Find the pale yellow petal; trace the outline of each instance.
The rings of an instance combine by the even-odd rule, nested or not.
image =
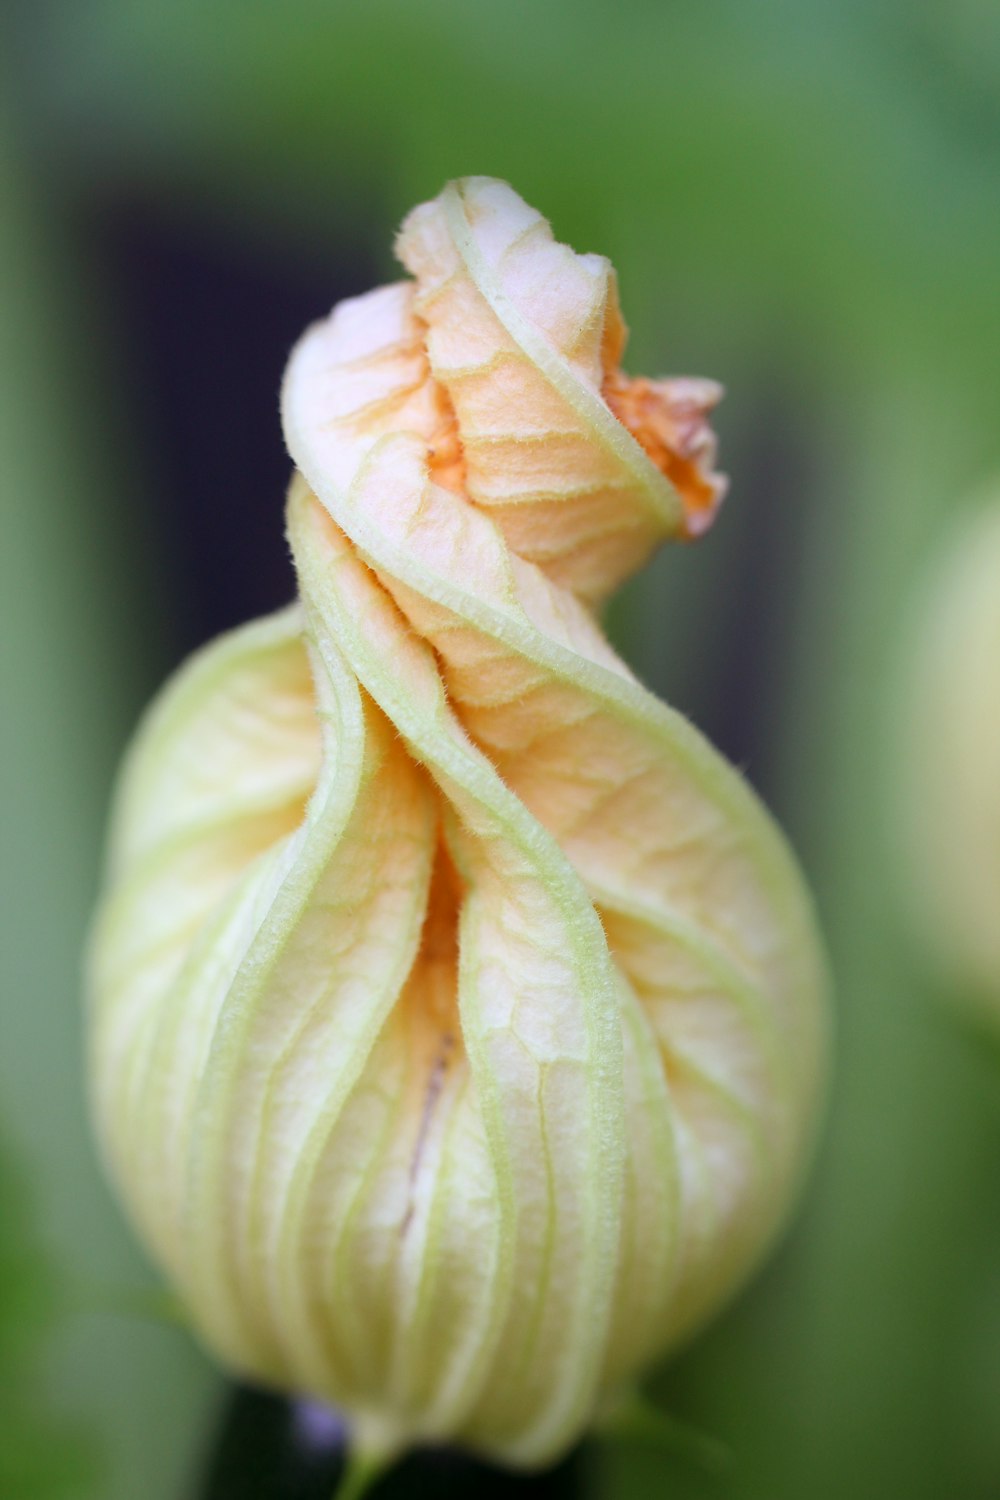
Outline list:
[[[575,256],[505,184],[467,178],[409,217],[398,248],[414,278],[345,302],[305,334],[290,359],[282,400],[286,440],[297,469],[287,508],[300,603],[211,647],[180,673],[140,730],[119,790],[106,894],[94,936],[90,983],[94,1102],[108,1161],[132,1215],[210,1346],[246,1376],[343,1406],[362,1446],[386,1450],[419,1441],[458,1442],[513,1464],[544,1464],[580,1436],[602,1398],[688,1334],[747,1276],[788,1211],[813,1133],[822,1068],[825,976],[807,893],[780,835],[748,788],[690,725],[643,690],[605,640],[591,606],[661,540],[704,530],[723,494],[707,414],[719,393],[711,381],[630,379],[618,368],[625,340],[612,269],[600,256]]]

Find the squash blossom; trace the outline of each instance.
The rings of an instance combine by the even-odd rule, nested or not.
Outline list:
[[[445,1440],[518,1467],[555,1459],[647,1364],[688,1337],[747,1277],[785,1218],[812,1137],[825,1047],[825,973],[809,898],[781,835],[747,786],[692,726],[639,685],[602,635],[597,606],[662,540],[701,534],[723,495],[706,415],[720,393],[711,381],[629,379],[619,367],[626,336],[609,262],[554,242],[548,224],[503,183],[478,177],[453,184],[407,217],[396,247],[409,278],[342,303],[298,342],[284,378],[282,422],[295,469],[286,516],[299,587],[295,604],[210,644],[178,672],[142,723],[121,778],[90,968],[91,1066],[96,1117],[107,1164],[136,1227],[211,1350],[241,1375],[344,1408],[363,1452]]]
[[[918,595],[908,647],[896,756],[899,824],[902,835],[902,872],[920,942],[936,967],[938,979],[953,988],[960,999],[995,1017],[1000,1016],[1000,597],[1000,491],[960,522]]]

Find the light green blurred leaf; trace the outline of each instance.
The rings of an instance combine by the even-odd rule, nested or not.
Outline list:
[[[9,1349],[3,1389],[22,1390],[21,1404],[3,1408],[18,1437],[2,1443],[3,1463],[17,1466],[0,1487],[13,1500],[32,1496],[31,1466],[44,1443],[40,1484],[61,1495],[70,1440],[44,1435],[75,1433],[87,1457],[86,1471],[73,1474],[73,1500],[175,1500],[200,1443],[213,1381],[184,1338],[125,1318],[72,1306],[79,1286],[149,1281],[100,1182],[84,1106],[80,1017],[80,950],[96,884],[106,791],[146,644],[137,639],[136,589],[142,587],[143,566],[127,553],[128,526],[119,518],[93,435],[100,423],[100,359],[74,285],[25,187],[11,135],[1,122],[0,133],[0,493],[4,532],[0,555],[0,632],[5,644],[0,665],[0,764],[3,801],[3,990],[0,1098],[23,1188],[18,1203],[0,1182],[0,1247],[15,1256],[15,1273],[0,1289],[0,1327],[34,1285],[30,1261],[43,1263],[51,1319]],[[23,1194],[29,1194],[36,1222],[22,1238]]]

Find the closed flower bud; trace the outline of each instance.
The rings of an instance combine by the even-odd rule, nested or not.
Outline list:
[[[899,729],[897,778],[904,874],[919,939],[940,980],[962,1000],[1000,1019],[1000,616],[1000,496],[993,496],[976,512],[963,519],[916,598]]]
[[[501,182],[469,178],[409,215],[397,247],[410,278],[341,304],[294,349],[282,393],[286,442],[296,467],[287,513],[300,597],[291,608],[225,636],[181,669],[141,726],[121,781],[91,968],[92,1087],[105,1155],[129,1212],[207,1344],[236,1372],[343,1407],[362,1448],[392,1450],[417,1441],[451,1441],[514,1465],[542,1465],[566,1449],[606,1399],[705,1320],[748,1274],[786,1215],[812,1132],[823,1059],[824,973],[808,897],[779,832],[743,781],[687,722],[640,687],[603,637],[593,607],[663,540],[704,531],[722,495],[707,416],[720,391],[708,380],[630,380],[618,369],[625,338],[610,264],[553,242],[547,223]]]

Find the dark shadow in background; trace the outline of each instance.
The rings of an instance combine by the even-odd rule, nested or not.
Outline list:
[[[723,615],[721,645],[705,663],[699,703],[693,717],[710,742],[743,771],[780,818],[784,811],[782,788],[775,784],[776,768],[769,763],[778,724],[797,737],[797,727],[783,721],[795,655],[789,636],[793,621],[803,616],[795,585],[801,578],[809,507],[805,500],[822,482],[804,410],[781,370],[758,367],[751,389],[741,392],[741,403],[748,412],[737,454],[722,453],[721,466],[733,473],[732,518],[723,513],[718,524],[738,526],[737,557],[727,597],[713,602]]]
[[[344,1467],[343,1429],[331,1414],[324,1417],[315,1406],[294,1405],[252,1389],[239,1389],[232,1398],[196,1500],[332,1500]],[[531,1500],[568,1500],[583,1493],[578,1461],[574,1456],[541,1476],[514,1475],[451,1453],[419,1452],[410,1455],[371,1489],[372,1500],[453,1500],[472,1495],[478,1500],[514,1500],[515,1496]]]
[[[294,577],[284,537],[284,500],[291,469],[282,439],[279,410],[279,382],[292,345],[308,324],[326,315],[333,303],[371,287],[379,278],[364,239],[347,233],[322,264],[297,263],[274,248],[193,218],[176,222],[154,202],[125,196],[100,205],[92,221],[98,272],[113,292],[127,416],[137,423],[137,446],[149,490],[136,499],[151,514],[154,534],[162,544],[171,609],[171,645],[180,657],[222,631],[283,606],[294,596]]]

